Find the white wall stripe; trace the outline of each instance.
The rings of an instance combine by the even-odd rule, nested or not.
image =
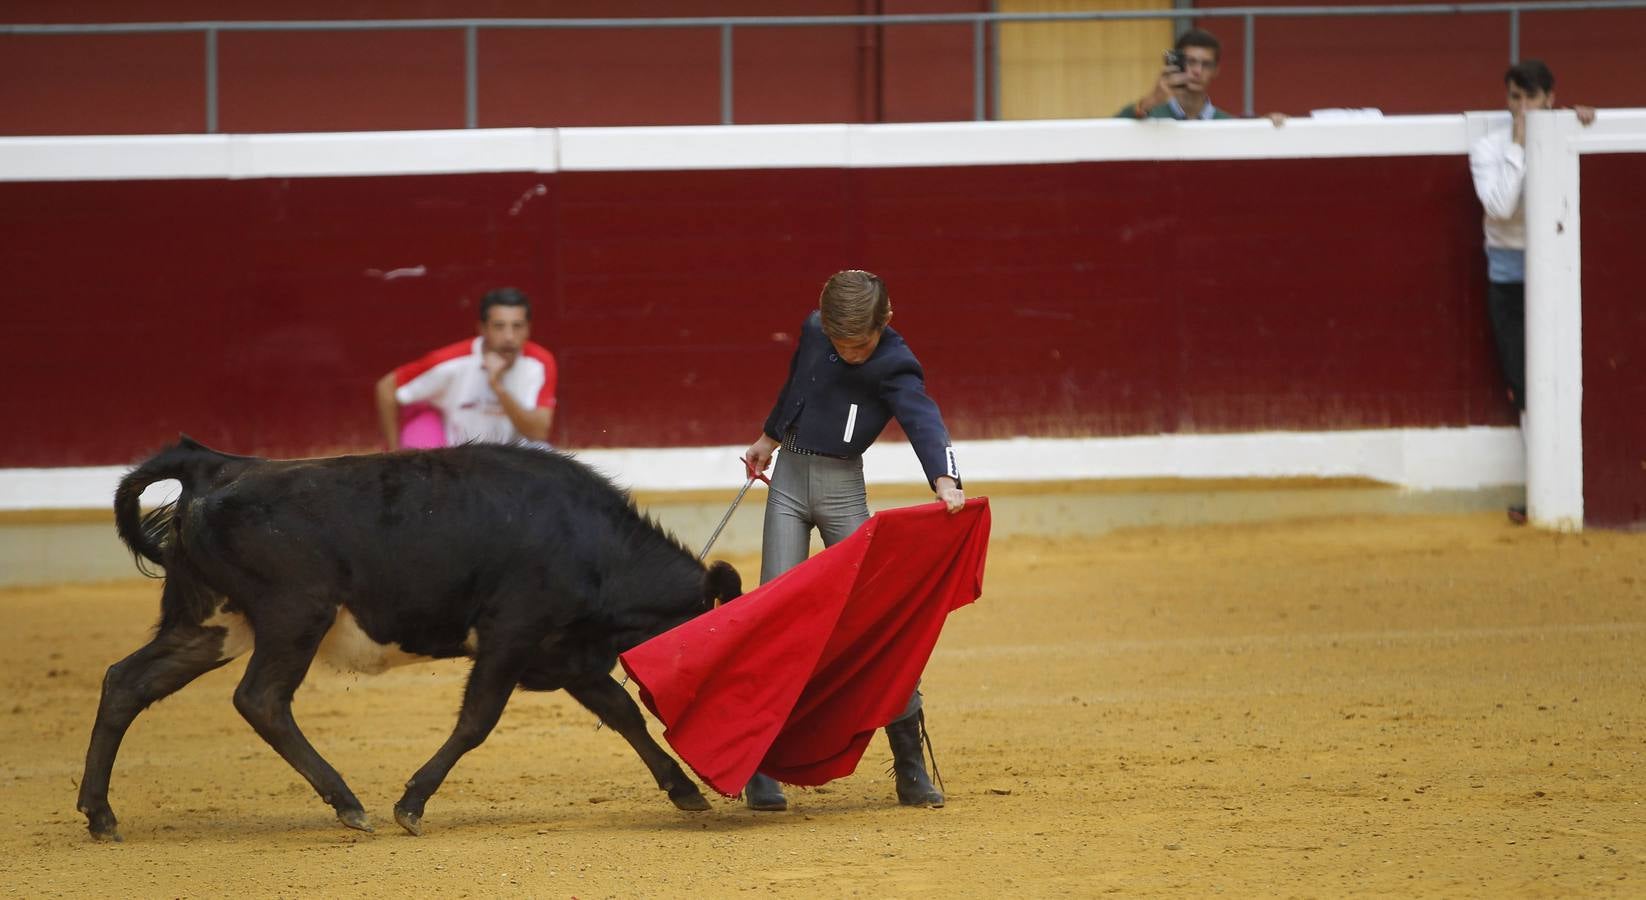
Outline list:
[[[1462,114],[1349,120],[1297,119],[1278,129],[1265,120],[1178,123],[1172,121],[1078,120],[858,125],[713,126],[637,128],[491,129],[390,132],[156,136],[25,137],[0,139],[0,180],[224,179],[469,173],[507,171],[539,172],[885,167],[1029,164],[1119,160],[1192,160],[1429,155],[1459,155],[1467,151],[1467,133]]]
[[[848,166],[850,125],[823,125],[642,127],[638,128],[560,128],[561,168],[566,171],[629,171],[719,169],[838,168]]]
[[[1283,432],[1221,435],[1165,435],[1121,438],[1017,439],[959,442],[953,454],[965,467],[968,492],[986,491],[988,483],[1131,478],[1218,478],[1363,477],[1416,490],[1467,489],[1524,483],[1525,468],[1519,429],[1477,427],[1452,429],[1399,429],[1304,433]],[[746,446],[598,449],[575,454],[625,487],[646,491],[735,489],[743,483],[741,456]],[[108,509],[124,467],[0,469],[0,510]],[[870,484],[920,484],[925,478],[913,450],[904,442],[885,441],[865,453],[865,477]],[[163,483],[144,493],[144,504],[155,505],[175,496],[175,483]]]
[[[558,132],[551,129],[521,129],[294,134],[0,138],[0,181],[80,181],[151,179],[219,179],[476,173],[502,171],[555,171],[558,166]]]

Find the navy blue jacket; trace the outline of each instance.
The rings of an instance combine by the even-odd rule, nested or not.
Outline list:
[[[781,443],[790,428],[795,428],[795,446],[825,455],[849,458],[861,456],[894,416],[909,438],[931,487],[940,475],[959,479],[951,442],[937,405],[925,392],[922,366],[897,331],[886,326],[874,352],[862,365],[851,365],[840,360],[821,327],[819,311],[813,311],[802,327],[799,344],[791,360],[789,376],[764,426],[764,434]]]

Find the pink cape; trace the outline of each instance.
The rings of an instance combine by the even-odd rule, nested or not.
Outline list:
[[[445,430],[443,417],[439,411],[433,407],[425,404],[414,404],[401,408],[401,448],[408,449],[436,448],[446,446]]]
[[[845,540],[750,593],[621,654],[622,667],[639,683],[642,701],[664,723],[666,740],[699,777],[724,796],[738,793],[757,769],[790,785],[818,785],[853,772],[874,732],[902,712],[929,658],[947,614],[980,596],[990,522],[987,500],[978,497],[952,516],[938,502],[880,512]]]

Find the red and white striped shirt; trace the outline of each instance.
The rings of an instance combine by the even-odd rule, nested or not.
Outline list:
[[[483,366],[483,338],[477,337],[447,345],[395,370],[396,398],[401,405],[428,403],[443,415],[447,445],[454,445],[470,441],[502,443],[527,439],[515,429],[491,387]],[[526,409],[551,408],[556,405],[557,365],[552,353],[536,343],[526,342],[514,363],[501,375],[502,386]]]

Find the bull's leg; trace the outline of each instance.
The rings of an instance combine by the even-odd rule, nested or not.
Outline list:
[[[644,717],[628,693],[609,674],[601,673],[567,685],[566,689],[571,696],[629,742],[652,773],[660,789],[665,790],[673,803],[681,810],[694,811],[708,810],[710,806],[695,783],[687,776],[675,759],[665,752],[649,734]]]
[[[101,840],[121,840],[108,797],[113,764],[124,735],[138,714],[146,707],[182,688],[200,675],[229,661],[222,653],[225,630],[185,625],[161,631],[147,644],[107,670],[79,791],[77,808],[87,816],[90,835]]]
[[[394,806],[396,821],[412,835],[421,835],[421,821],[427,800],[440,786],[462,755],[482,744],[499,719],[510,695],[531,657],[533,647],[486,649],[488,642],[482,637],[482,651],[476,658],[468,678],[458,720],[453,732],[434,756],[409,779],[402,797]]]
[[[258,627],[257,642],[245,674],[234,694],[234,705],[254,730],[308,781],[321,798],[335,809],[338,819],[348,827],[368,832],[373,831],[359,801],[336,770],[317,752],[298,727],[291,713],[291,701],[306,673],[326,629],[326,623],[317,615],[314,622],[281,622],[279,627]]]

